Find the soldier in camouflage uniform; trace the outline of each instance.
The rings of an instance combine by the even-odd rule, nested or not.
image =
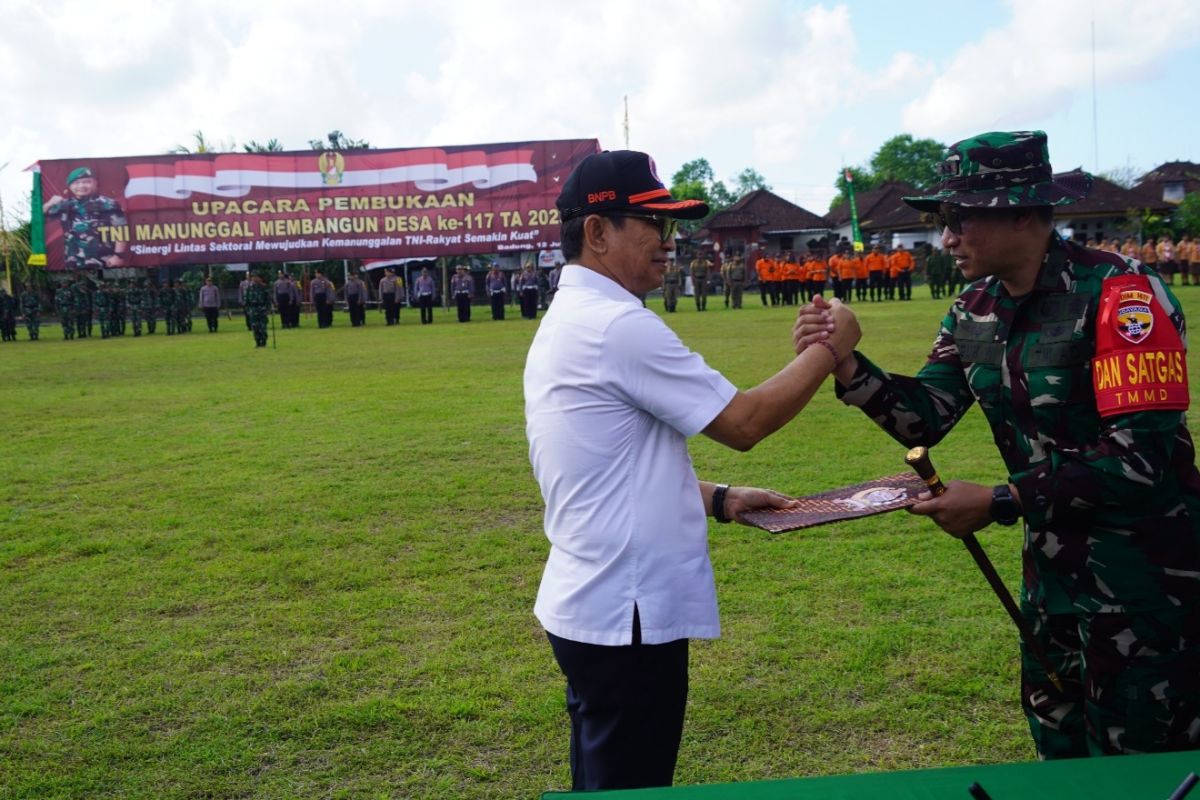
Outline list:
[[[141,314],[146,323],[147,330],[147,334],[153,334],[156,332],[158,303],[157,298],[157,292],[152,283],[143,286],[142,291],[141,310]]]
[[[128,243],[124,241],[114,241],[112,236],[103,236],[99,229],[127,226],[127,220],[121,206],[111,198],[98,194],[98,182],[90,168],[80,167],[70,171],[67,179],[68,197],[53,195],[43,206],[43,212],[48,215],[58,215],[63,231],[66,267],[73,270],[125,266]]]
[[[177,331],[181,333],[192,331],[192,311],[196,304],[195,294],[187,284],[181,280],[176,282],[176,300],[175,307],[177,314]]]
[[[127,323],[127,314],[126,293],[128,282],[123,279],[119,284],[113,286],[112,311],[113,317],[112,334],[121,336],[125,335]]]
[[[41,303],[37,291],[28,287],[21,295],[21,307],[30,341],[36,341],[39,337]]]
[[[144,292],[139,281],[128,285],[124,292],[124,305],[135,337],[140,337],[142,332],[143,297]]]
[[[107,284],[102,281],[97,287],[93,298],[93,302],[102,340],[112,335],[111,326],[111,293]]]
[[[56,287],[54,295],[55,312],[59,315],[64,340],[74,340],[74,313],[72,289],[66,281],[61,281]]]
[[[936,445],[978,400],[1010,474],[994,488],[952,480],[946,493],[912,508],[960,537],[994,522],[1010,525],[1024,517],[1022,611],[1064,682],[1060,693],[1037,662],[1022,652],[1022,702],[1040,757],[1053,758],[1200,748],[1200,478],[1184,413],[1188,402],[1183,336],[1186,324],[1178,302],[1157,274],[1136,260],[1062,241],[1052,226],[1052,206],[1085,197],[1092,179],[1084,173],[1052,174],[1044,132],[988,133],[954,144],[941,166],[942,182],[932,195],[904,198],[912,207],[941,214],[943,243],[971,283],[946,314],[929,360],[914,378],[889,374],[856,352],[837,369],[837,393],[906,445]],[[798,350],[821,337],[822,309],[806,307],[794,330]]]
[[[75,319],[75,330],[78,338],[87,338],[92,336],[93,328],[92,316],[93,310],[93,297],[88,285],[88,279],[81,275],[76,280],[72,289],[72,296]]]
[[[251,282],[245,293],[245,309],[257,347],[265,347],[267,343],[267,316],[270,310],[270,299],[266,285],[261,275],[255,273],[251,278]]]
[[[162,309],[167,335],[171,336],[175,335],[177,326],[177,314],[175,309],[176,297],[176,291],[172,283],[168,281],[159,293],[159,304]]]
[[[4,341],[16,341],[16,300],[13,296],[9,295],[4,287],[0,286],[0,337]]]
[[[939,299],[947,295],[949,277],[954,268],[953,258],[945,250],[935,249],[928,257],[926,263],[927,274],[932,298]]]

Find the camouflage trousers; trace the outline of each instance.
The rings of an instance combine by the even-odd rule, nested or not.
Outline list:
[[[1023,603],[1024,615],[1057,671],[1065,690],[1059,693],[1044,671],[1022,646],[1022,703],[1040,759],[1048,759],[1200,749],[1200,605],[1133,613],[1046,615]]]
[[[73,340],[75,336],[75,321],[73,316],[69,313],[60,313],[61,326],[64,340]]]
[[[267,314],[262,311],[252,309],[247,312],[247,316],[255,341],[257,347],[265,347],[268,339],[267,330],[268,319]]]
[[[25,324],[30,341],[39,339],[40,324],[40,320],[37,314],[26,313]]]

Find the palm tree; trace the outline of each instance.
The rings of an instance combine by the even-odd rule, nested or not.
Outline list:
[[[231,139],[224,143],[209,141],[200,129],[193,133],[194,142],[192,147],[182,144],[176,145],[166,152],[173,154],[203,154],[225,152],[236,150],[236,143]]]

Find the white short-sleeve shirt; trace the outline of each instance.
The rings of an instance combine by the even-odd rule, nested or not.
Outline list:
[[[544,525],[551,547],[534,610],[546,631],[573,641],[605,645],[629,645],[636,602],[643,643],[658,644],[682,638],[712,638],[720,635],[715,589],[707,544],[707,518],[685,439],[702,431],[733,399],[737,388],[686,347],[662,320],[617,283],[583,266],[564,266],[555,300],[543,318],[527,357],[524,381],[530,459],[546,505]]]

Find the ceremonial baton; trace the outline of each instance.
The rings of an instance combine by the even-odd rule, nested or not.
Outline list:
[[[268,313],[271,324],[272,340],[272,349],[277,351],[277,343],[275,333],[275,327],[274,314],[268,304]]]
[[[1022,640],[1031,654],[1044,670],[1056,689],[1063,691],[1061,680],[1045,652],[1037,641],[991,561],[972,532],[960,538],[1018,630]],[[934,496],[945,494],[946,489],[932,464],[927,447],[914,447],[905,455],[905,461],[924,481]]]

